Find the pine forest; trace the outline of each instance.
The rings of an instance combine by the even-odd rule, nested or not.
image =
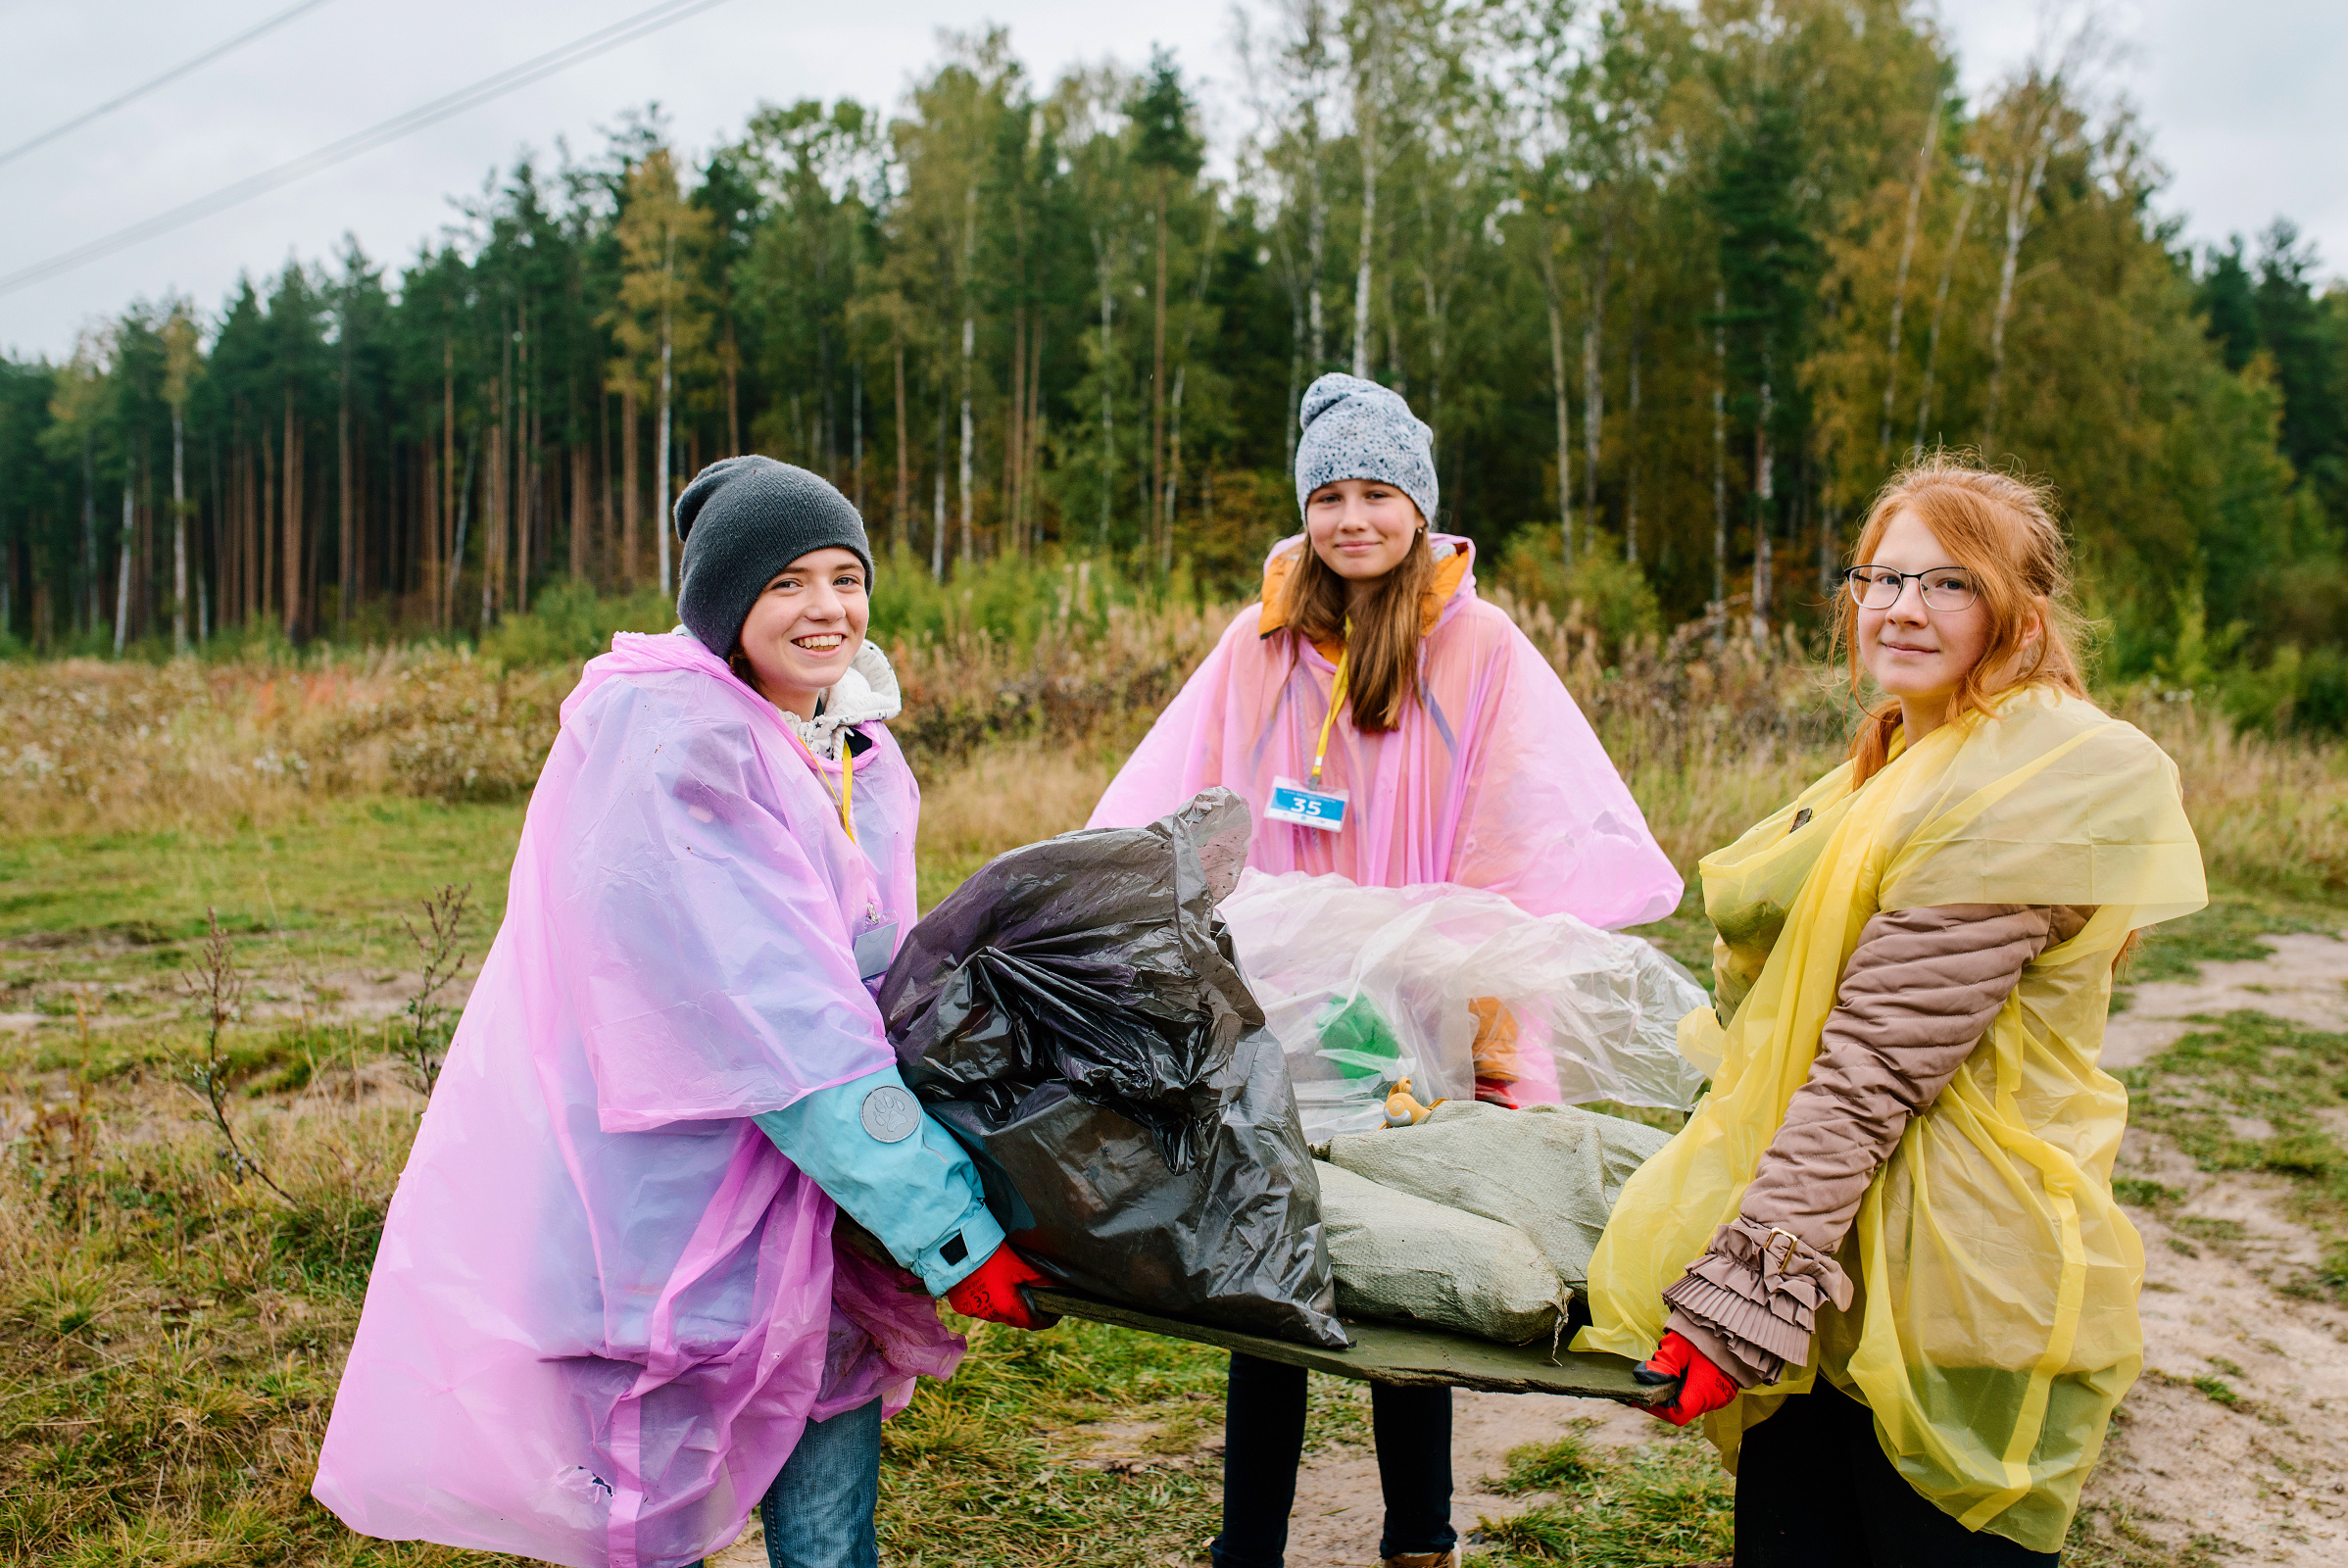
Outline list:
[[[441,239],[401,260],[342,250],[249,275],[225,300],[146,299],[88,328],[69,360],[0,360],[0,649],[160,658],[192,646],[477,638],[550,594],[666,594],[677,565],[665,509],[701,465],[755,450],[823,472],[860,507],[894,570],[951,583],[993,563],[1093,563],[1151,591],[1244,598],[1268,545],[1296,526],[1291,467],[1299,392],[1321,371],[1351,370],[1400,390],[1436,432],[1443,528],[1474,537],[1491,575],[1525,596],[1579,602],[1617,638],[1707,620],[1717,636],[1812,637],[1870,495],[1913,452],[1948,446],[2058,486],[2111,673],[2225,692],[2253,720],[2321,730],[2348,726],[2348,297],[2287,221],[2212,248],[2164,211],[2158,139],[2112,87],[2107,51],[2090,32],[2051,44],[1981,96],[1961,94],[1950,43],[1911,0],[1286,0],[1240,22],[1212,140],[1196,79],[1172,57],[1038,80],[1001,29],[947,37],[897,106],[811,100],[763,108],[704,161],[678,150],[657,106],[616,117],[605,146],[521,157],[462,204]]]

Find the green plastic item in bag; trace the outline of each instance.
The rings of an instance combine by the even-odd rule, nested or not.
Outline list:
[[[1345,1078],[1356,1080],[1377,1078],[1391,1082],[1397,1077],[1402,1046],[1393,1025],[1367,997],[1358,994],[1348,998],[1333,998],[1313,1020],[1319,1043],[1317,1054],[1335,1064]]]

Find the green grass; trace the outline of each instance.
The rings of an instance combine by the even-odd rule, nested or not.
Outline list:
[[[2153,1180],[2142,1178],[2121,1177],[2111,1182],[2115,1197],[2123,1203],[2137,1207],[2157,1209],[2176,1203],[2185,1196],[2181,1191]]]
[[[921,910],[928,911],[987,863],[992,857],[981,854],[966,854],[917,861],[915,903]]]
[[[2131,1092],[2131,1118],[2137,1125],[2166,1136],[2203,1170],[2260,1172],[2287,1182],[2289,1210],[2326,1243],[2328,1262],[2282,1286],[2285,1290],[2348,1299],[2348,1149],[2339,1138],[2340,1108],[2348,1103],[2348,1035],[2304,1029],[2267,1014],[2244,1009],[2185,1036],[2143,1065],[2120,1074]],[[2206,1242],[2239,1241],[2245,1232],[2237,1221],[2188,1216],[2176,1226]]]
[[[2214,1401],[2230,1408],[2237,1407],[2244,1402],[2241,1396],[2229,1385],[2214,1375],[2200,1375],[2191,1379],[2191,1387]]]
[[[2105,1504],[2087,1503],[2077,1515],[2061,1555],[2066,1568],[2210,1568],[2244,1557],[2248,1550],[2239,1544],[2209,1533],[2189,1533],[2180,1548],[2144,1527],[2144,1522],[2165,1520],[2167,1516],[2141,1508],[2133,1500]]]
[[[2128,982],[2198,979],[2202,962],[2261,959],[2272,956],[2275,949],[2257,939],[2267,935],[2317,932],[2338,934],[2343,923],[2338,907],[2237,894],[2214,894],[2208,906],[2194,914],[2150,928],[2125,975]]]
[[[472,884],[464,947],[476,968],[502,917],[523,808],[519,804],[457,805],[395,797],[316,803],[264,828],[0,838],[0,1012],[31,1013],[70,1026],[0,1035],[0,1073],[64,1073],[98,1082],[126,1073],[174,1072],[186,1054],[192,1012],[182,985],[214,908],[242,967],[256,976],[243,1024],[224,1043],[231,1078],[255,1094],[298,1091],[322,1062],[372,1056],[388,1043],[375,1020],[325,1022],[318,1017],[357,984],[388,981],[416,967],[416,950],[401,922],[432,892],[450,882]]]
[[[1566,1564],[1574,1568],[1648,1568],[1728,1560],[1734,1544],[1734,1484],[1705,1441],[1693,1432],[1659,1433],[1655,1438],[1632,1449],[1608,1451],[1590,1446],[1575,1436],[1511,1451],[1501,1491],[1556,1494],[1513,1518],[1481,1520],[1481,1534],[1497,1549],[1503,1563],[1527,1565]]]
[[[974,1333],[972,1353],[951,1383],[925,1386],[912,1407],[886,1427],[880,1535],[884,1559],[896,1565],[1053,1562],[1151,1565],[1198,1551],[1215,1528],[1220,1479],[1208,1468],[1186,1464],[1144,1467],[1125,1475],[1077,1463],[1086,1422],[1156,1418],[1171,1428],[1196,1425],[1195,1411],[1219,1414],[1225,1357],[1200,1346],[1070,1320],[1039,1336],[982,1324]]]
[[[35,951],[99,942],[110,948],[176,946],[203,936],[207,906],[217,907],[223,926],[242,934],[240,952],[254,940],[300,933],[312,956],[353,959],[379,956],[383,923],[446,882],[471,882],[480,930],[492,930],[503,912],[509,868],[524,812],[523,804],[459,805],[397,797],[318,801],[291,817],[258,828],[247,822],[217,832],[100,833],[0,838],[0,945]]]
[[[1505,1494],[1514,1495],[1562,1490],[1583,1485],[1606,1474],[1609,1462],[1595,1451],[1580,1433],[1570,1433],[1547,1444],[1524,1446],[1508,1452],[1505,1470],[1495,1489]]]

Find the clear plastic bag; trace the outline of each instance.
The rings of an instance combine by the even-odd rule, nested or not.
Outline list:
[[[1687,1109],[1698,1099],[1704,1076],[1676,1047],[1679,1019],[1709,1000],[1684,968],[1641,938],[1595,928],[1568,914],[1534,917],[1497,894],[1448,884],[1365,889],[1336,875],[1265,874],[1249,870],[1220,906],[1241,964],[1286,1056],[1308,1141],[1382,1126],[1386,1092],[1404,1077],[1421,1102],[1473,1097],[1480,1067],[1520,1105],[1598,1102]]]

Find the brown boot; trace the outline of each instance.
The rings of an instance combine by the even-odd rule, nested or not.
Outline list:
[[[1406,1554],[1381,1558],[1381,1568],[1461,1568],[1462,1558],[1460,1549],[1456,1546],[1444,1552]]]

